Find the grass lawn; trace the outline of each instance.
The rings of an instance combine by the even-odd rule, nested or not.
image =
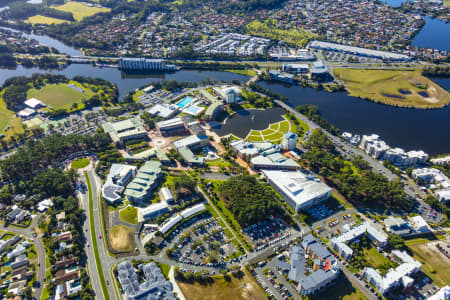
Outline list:
[[[422,244],[417,244],[408,246],[414,254],[412,257],[422,263],[422,267],[421,270],[428,276],[438,285],[441,287],[450,284],[450,272],[448,272],[450,265],[450,261],[443,256],[436,247],[434,243],[429,247],[426,242]]]
[[[123,209],[119,212],[120,216],[120,219],[125,222],[136,225],[137,223],[137,208],[136,208],[132,206],[129,206],[124,209]]]
[[[269,127],[263,130],[257,131],[259,130],[251,130],[246,139],[246,140],[254,142],[258,142],[265,141],[275,143],[280,143],[284,134],[290,131],[293,127],[291,123],[287,120],[275,123],[269,125]]]
[[[67,23],[70,21],[66,20],[49,17],[44,16],[40,15],[34,15],[36,16],[29,17],[25,22],[25,23],[38,24],[48,24],[46,25],[54,24],[58,24]]]
[[[246,25],[246,32],[252,35],[264,37],[275,40],[284,40],[289,44],[298,46],[302,47],[314,36],[305,30],[294,28],[287,30],[282,29],[278,29],[275,25],[277,21],[273,19],[269,19],[264,22],[262,22],[255,20]]]
[[[254,299],[252,300],[266,299],[264,290],[260,287],[251,275],[244,269],[245,276],[240,280],[230,275],[231,279],[228,283],[221,275],[214,278],[214,283],[209,285],[202,285],[198,283],[190,284],[178,281],[178,284],[184,295],[187,300],[195,299],[198,300],[214,300],[231,299],[235,300]]]
[[[90,160],[87,158],[79,158],[72,162],[71,167],[74,169],[81,169],[86,167],[90,164]]]
[[[15,134],[23,133],[24,132],[24,128],[23,128],[21,119],[17,117],[13,117],[15,113],[7,108],[6,104],[3,99],[3,98],[0,97],[0,133],[2,133],[6,135],[6,140],[7,140],[12,136]]]
[[[390,105],[398,106],[422,108],[430,108],[443,107],[450,102],[450,96],[448,92],[429,79],[421,75],[419,70],[414,71],[398,70],[365,70],[357,69],[337,68],[333,71],[337,78],[345,82],[348,91],[350,95],[363,98]]]
[[[254,69],[226,69],[225,71],[248,76],[252,77],[258,74],[257,73]]]
[[[70,83],[72,83],[84,90],[84,94],[71,88],[66,83],[60,84],[55,84],[47,85],[42,88],[38,90],[30,89],[27,95],[29,98],[33,97],[38,99],[47,105],[52,107],[55,109],[66,109],[70,108],[73,103],[78,103],[85,98],[89,98],[95,94],[92,90],[83,88],[79,83],[71,81]]]
[[[137,97],[144,95],[144,92],[141,90],[137,91],[136,93],[134,93],[132,97],[133,97],[133,101],[137,101],[140,99]]]
[[[86,17],[88,17],[94,15],[98,13],[107,12],[111,11],[110,10],[109,8],[90,7],[82,3],[70,1],[60,6],[53,6],[51,7],[61,11],[70,12],[73,14],[74,18],[76,21],[80,21]]]
[[[312,300],[326,300],[333,299],[350,300],[354,300],[367,299],[363,294],[363,293],[356,289],[346,277],[342,275],[337,280],[335,284],[325,289],[324,288],[324,292],[314,295],[309,298]]]
[[[365,258],[367,259],[368,263],[372,265],[375,269],[376,268],[390,262],[387,258],[382,255],[376,248],[373,247],[369,249],[364,249]]]
[[[450,0],[444,0],[444,5],[446,6],[450,6]]]

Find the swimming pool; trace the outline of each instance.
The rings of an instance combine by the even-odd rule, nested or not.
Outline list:
[[[191,103],[191,102],[195,99],[189,96],[186,96],[185,98],[176,104],[178,107],[183,108],[187,105]]]

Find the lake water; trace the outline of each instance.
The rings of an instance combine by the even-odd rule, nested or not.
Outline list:
[[[440,109],[425,110],[421,109],[401,108],[379,104],[350,96],[346,92],[330,93],[324,90],[319,91],[315,89],[296,86],[290,87],[268,82],[260,82],[262,86],[276,92],[282,93],[288,97],[290,105],[294,107],[303,104],[316,104],[323,116],[332,124],[343,130],[358,134],[368,134],[375,133],[380,135],[390,146],[400,147],[406,150],[423,150],[431,154],[446,153],[450,152],[450,105]],[[443,87],[450,91],[450,78],[444,79],[434,80]]]
[[[359,134],[377,133],[390,145],[404,148],[406,150],[421,149],[431,154],[450,153],[450,106],[441,109],[425,110],[420,109],[400,108],[379,104],[349,96],[346,92],[336,93],[330,93],[326,91],[296,86],[285,86],[277,83],[259,82],[264,87],[287,96],[289,100],[289,104],[295,107],[300,104],[313,104],[318,106],[324,117],[336,126],[346,131]],[[15,69],[0,69],[0,84],[4,84],[5,79],[16,76],[30,76],[34,73],[46,73],[63,74],[71,78],[77,75],[101,78],[117,84],[119,91],[119,97],[123,98],[130,91],[163,79],[194,82],[200,82],[208,78],[220,81],[230,81],[234,79],[241,82],[248,80],[247,76],[226,72],[215,71],[183,70],[175,73],[147,75],[128,75],[115,68],[104,68],[96,67],[86,64],[73,64],[62,70],[40,70],[36,68],[28,69],[19,66]],[[230,132],[238,127],[243,129],[238,136],[244,136],[253,125],[257,129],[265,129],[267,125],[255,118],[255,122],[251,122],[251,116],[236,115],[236,126],[232,123],[225,125],[220,129],[222,133]],[[450,78],[434,80],[446,89],[450,91]],[[268,118],[279,118],[279,113],[270,113],[265,116],[267,122],[275,122]]]
[[[247,110],[239,111],[227,119],[225,124],[220,127],[213,130],[220,136],[226,135],[232,133],[237,136],[241,138],[245,138],[247,136],[251,129],[258,130],[262,130],[267,128],[269,124],[279,122],[283,120],[282,116],[286,112],[282,109],[278,107],[266,110]]]
[[[428,16],[425,17],[426,22],[424,26],[420,32],[416,36],[412,41],[412,45],[419,47],[429,48],[441,50],[450,51],[450,23],[446,23],[436,18],[434,19]]]

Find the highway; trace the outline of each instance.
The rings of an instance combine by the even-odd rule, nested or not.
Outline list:
[[[18,234],[20,234],[29,239],[33,242],[36,248],[38,256],[38,263],[37,280],[40,284],[39,287],[33,288],[35,298],[40,300],[45,281],[46,255],[45,251],[44,246],[39,236],[34,237],[33,234],[34,233],[33,229],[37,227],[37,222],[39,218],[39,215],[35,215],[33,219],[31,225],[23,229],[15,227],[10,226],[6,227],[0,223],[0,229],[9,231]]]

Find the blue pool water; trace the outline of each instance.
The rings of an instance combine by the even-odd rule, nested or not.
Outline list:
[[[195,99],[189,96],[186,96],[185,98],[178,103],[176,105],[180,107],[181,108],[183,108],[194,100]]]

